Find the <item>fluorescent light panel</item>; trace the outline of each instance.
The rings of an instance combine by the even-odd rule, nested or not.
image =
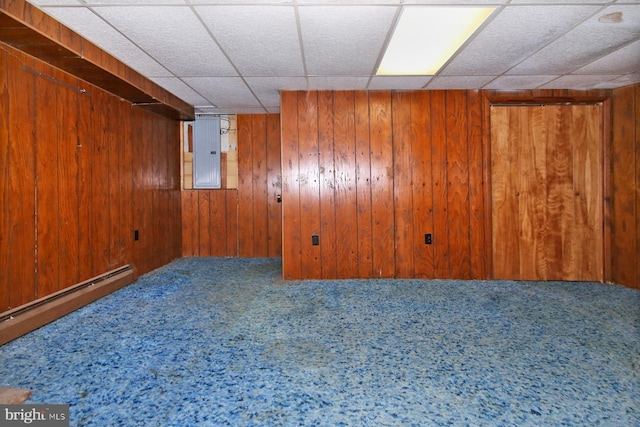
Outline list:
[[[377,75],[434,75],[479,27],[491,14],[496,9],[489,7],[411,7],[405,6],[377,72]]]

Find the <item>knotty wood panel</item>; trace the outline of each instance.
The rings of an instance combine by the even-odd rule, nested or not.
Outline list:
[[[446,107],[447,169],[448,173],[447,180],[447,194],[450,264],[451,276],[462,279],[471,279],[470,235],[469,178],[469,168],[467,130],[467,91],[446,91]]]
[[[612,192],[611,241],[612,281],[640,289],[640,193],[638,189],[640,182],[640,113],[640,84],[613,90],[612,101]]]
[[[416,91],[411,94],[411,113],[412,117],[411,124],[412,149],[411,156],[411,174],[413,185],[413,191],[412,195],[413,201],[412,209],[413,213],[413,238],[412,245],[414,264],[414,276],[421,278],[434,278],[434,245],[425,245],[425,234],[434,232],[433,215],[433,193],[431,125],[431,91]]]
[[[37,201],[36,244],[37,251],[36,266],[37,283],[36,294],[37,299],[59,290],[59,271],[58,242],[60,238],[58,222],[59,205],[58,178],[57,122],[37,119],[52,114],[57,118],[56,86],[41,78],[37,78],[35,82],[35,116],[36,160],[36,197]],[[40,72],[44,70],[36,63],[36,71]]]
[[[298,132],[298,92],[281,92],[281,102],[282,166],[282,184],[283,236],[282,247],[283,255],[282,265],[284,278],[302,278],[301,251],[301,241],[300,226],[301,220],[299,178],[300,174],[299,165]]]
[[[9,267],[7,281],[2,285],[9,289],[9,307],[16,307],[36,299],[35,250],[35,196],[36,192],[35,159],[35,75],[22,71],[22,64],[33,67],[34,61],[26,56],[12,50],[7,50],[7,71],[8,99],[9,110],[8,115],[9,157],[8,180],[9,184],[8,227],[5,234],[9,241]]]
[[[335,177],[334,129],[333,113],[334,91],[323,91],[318,93],[318,146],[323,148],[319,155],[320,185],[320,213],[322,244],[320,246],[322,260],[321,271],[321,278],[332,278],[337,277],[338,261],[338,251],[337,246],[338,242],[337,233]],[[342,239],[344,235],[338,234]]]
[[[0,95],[3,99],[0,126],[0,165],[3,171],[0,181],[0,198],[3,202],[0,214],[0,266],[6,265],[0,274],[0,310],[14,308],[124,264],[134,264],[140,274],[165,264],[180,255],[180,205],[178,182],[178,123],[139,108],[5,45],[0,45],[0,56],[5,71],[0,81]],[[134,242],[134,228],[140,230],[140,242]]]
[[[280,120],[278,115],[237,115],[238,155],[238,200],[237,217],[237,230],[234,231],[238,241],[238,256],[243,257],[281,257],[282,210],[278,198],[281,194],[280,139]]]
[[[432,163],[433,221],[434,277],[439,278],[451,278],[450,262],[449,227],[449,215],[447,203],[448,199],[447,141],[446,100],[444,91],[434,91],[431,95],[431,104],[430,108],[431,120]]]
[[[251,115],[251,123],[252,159],[253,163],[251,167],[252,177],[252,193],[253,225],[253,251],[254,255],[264,257],[268,255],[268,217],[267,182],[268,178],[267,169],[267,140],[266,115]],[[240,146],[245,141],[239,141]]]
[[[9,111],[7,83],[7,72],[0,72],[0,285],[8,283],[9,257],[9,243],[8,234],[1,231],[6,231],[4,224],[8,224],[9,218],[9,139],[7,119],[9,115]],[[0,312],[4,311],[9,308],[10,304],[9,302],[10,298],[8,286],[0,286]],[[0,70],[8,70],[7,55],[5,51],[0,50]]]
[[[298,108],[298,137],[299,167],[300,216],[302,220],[300,224],[301,244],[301,264],[302,278],[307,279],[321,277],[321,257],[320,246],[313,246],[312,241],[312,235],[320,235],[320,186],[319,171],[318,122],[317,118],[318,110],[317,92],[313,91],[299,94],[297,98]]]
[[[411,100],[411,94],[407,92],[394,93],[392,98],[393,108],[393,178],[395,237],[395,277],[415,277],[413,253],[414,237],[413,226],[413,185],[411,161],[412,157]]]
[[[282,220],[281,197],[282,193],[281,184],[281,142],[280,119],[278,114],[270,114],[266,116],[266,143],[267,155],[266,162],[267,200],[267,211],[268,257],[281,257],[282,251]]]
[[[369,96],[371,161],[372,222],[373,260],[373,277],[392,277],[395,273],[393,195],[393,146],[392,111],[391,96],[390,92],[372,92]]]
[[[355,92],[355,126],[356,148],[356,209],[358,264],[357,278],[368,278],[373,277],[372,205],[371,180],[371,156],[370,133],[369,106],[368,94],[364,92]]]
[[[182,255],[186,257],[197,256],[235,257],[239,256],[237,239],[238,191],[234,189],[225,190],[217,189],[210,190],[185,190],[181,191],[182,210],[181,214],[182,220]]]
[[[56,110],[58,119],[57,140],[58,159],[57,184],[59,195],[59,235],[60,241],[58,245],[59,253],[59,288],[64,288],[80,282],[79,221],[78,154],[78,93],[68,88],[64,90],[59,90],[57,94]],[[71,87],[78,87],[78,80],[61,72],[57,72],[53,75],[60,81]]]
[[[286,267],[294,262],[315,260],[316,253],[307,253],[307,230],[298,235],[298,228],[287,222],[287,217],[304,221],[302,226],[320,220],[321,273],[313,278],[390,277],[486,278],[487,271],[483,266],[484,230],[470,232],[471,222],[484,228],[483,179],[482,99],[477,92],[459,91],[452,93],[441,91],[395,93],[381,92],[335,92],[329,93],[283,92],[281,105],[282,111],[283,167],[290,168],[291,186],[284,179],[283,194],[284,223],[283,228],[283,260],[285,278],[309,277]],[[294,160],[314,162],[301,135],[307,140],[318,138],[319,166],[312,176],[299,174],[294,169]],[[319,192],[302,190],[295,177],[305,178],[305,182],[320,180]],[[299,101],[317,97],[317,108],[311,112],[308,105]],[[314,209],[303,210],[300,206],[315,206],[314,196],[319,200],[319,213]],[[425,245],[425,233],[433,234],[433,245]],[[350,268],[339,267],[342,261]],[[478,146],[469,147],[471,140]],[[352,250],[356,255],[349,259]]]
[[[572,106],[547,106],[491,107],[492,154],[493,270],[496,278],[505,279],[540,280],[603,280],[603,254],[604,242],[602,144],[602,105]]]
[[[337,277],[356,277],[358,269],[357,234],[353,232],[357,217],[356,204],[357,196],[355,120],[355,98],[353,92],[334,92],[333,98],[335,111],[342,112],[333,116],[334,122],[333,127],[335,143],[332,150],[321,145],[319,147],[319,152],[321,157],[326,153],[334,156],[333,173],[334,181],[330,184],[334,191],[328,198],[334,198],[336,240],[335,253],[337,260]],[[325,199],[321,198],[321,205],[325,204]],[[324,235],[322,235],[324,245]]]

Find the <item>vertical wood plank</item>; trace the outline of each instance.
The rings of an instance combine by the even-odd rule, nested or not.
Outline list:
[[[267,174],[267,210],[268,216],[267,220],[268,226],[268,257],[282,257],[282,213],[281,204],[277,199],[282,196],[281,179],[281,157],[280,150],[281,142],[280,119],[278,114],[270,114],[266,116],[267,136],[267,156],[266,160]]]
[[[237,115],[238,150],[238,248],[240,257],[253,257],[254,253],[253,232],[254,234],[253,185],[253,156],[252,152],[254,144],[252,140],[253,133],[251,115]]]
[[[227,247],[227,251],[226,256],[235,257],[239,256],[238,247],[238,191],[234,189],[226,191],[226,198],[225,202],[226,212]]]
[[[219,257],[223,257],[227,255],[227,247],[226,212],[226,190],[211,190],[209,193],[209,212],[210,218],[209,222],[211,231],[211,256]]]
[[[78,121],[76,154],[78,161],[78,169],[77,184],[78,192],[77,196],[78,204],[78,231],[77,235],[78,241],[79,265],[79,281],[85,281],[93,276],[93,257],[92,253],[93,243],[92,227],[93,209],[93,186],[92,167],[93,139],[91,135],[94,117],[91,93],[87,91],[83,82],[79,82],[81,88],[86,90],[77,97],[76,109]]]
[[[411,95],[406,92],[395,92],[392,96],[393,150],[393,179],[395,238],[395,277],[404,278],[414,277],[415,272],[414,267],[413,246],[414,242],[413,221],[413,188],[411,160],[412,156]]]
[[[448,200],[447,146],[446,110],[445,91],[433,91],[431,95],[431,128],[432,142],[433,188],[433,208],[434,230],[433,237],[434,259],[434,274],[437,279],[451,278],[449,246],[449,224],[447,200]]]
[[[198,217],[199,221],[198,232],[198,237],[199,241],[198,246],[198,256],[205,257],[211,256],[211,245],[212,236],[211,232],[210,207],[210,192],[207,190],[197,190],[198,204]]]
[[[482,99],[478,91],[467,91],[467,134],[469,165],[468,171],[469,175],[469,209],[470,249],[470,279],[487,279],[485,243],[484,193],[483,163],[482,112]]]
[[[447,200],[449,224],[449,246],[451,277],[457,279],[471,279],[471,273],[469,203],[469,171],[467,129],[467,100],[465,91],[456,90],[447,92],[446,96],[447,158],[448,189],[447,194]]]
[[[300,216],[305,219],[300,223],[301,242],[302,278],[315,278],[320,277],[321,269],[321,258],[320,245],[316,246],[312,245],[312,235],[320,235],[320,180],[318,156],[318,98],[316,90],[298,94],[298,111],[300,194]]]
[[[35,131],[36,139],[36,205],[37,219],[36,234],[37,256],[37,267],[36,271],[37,285],[36,297],[41,298],[59,290],[59,228],[58,219],[59,207],[58,152],[57,147],[58,141],[56,116],[57,117],[56,85],[41,77],[36,77],[35,82],[36,104],[35,119],[36,127]],[[38,71],[45,72],[37,63]]]
[[[267,197],[267,140],[266,115],[261,114],[251,116],[252,125],[251,126],[252,133],[251,137],[252,145],[252,163],[251,172],[252,180],[253,238],[253,257],[266,257],[268,254],[268,220]]]
[[[334,158],[336,229],[336,237],[337,274],[338,278],[351,278],[358,277],[358,247],[357,234],[352,232],[357,223],[357,188],[356,157],[355,122],[355,103],[354,92],[341,91],[334,93]]]
[[[635,104],[633,108],[635,119],[634,133],[635,135],[635,177],[636,199],[635,205],[636,229],[635,263],[635,269],[631,268],[631,277],[635,276],[635,288],[640,289],[640,191],[636,190],[640,187],[640,84],[635,84]],[[634,283],[632,280],[627,286],[634,287]]]
[[[640,191],[637,190],[640,188],[640,84],[635,84],[635,104],[633,108],[635,119],[634,133],[635,137],[635,177],[636,199],[635,205],[636,229],[635,262],[631,265],[635,265],[635,269],[631,268],[631,277],[635,276],[635,288],[640,290]],[[634,282],[632,281],[626,285],[629,286],[634,287]]]
[[[391,101],[390,92],[372,92],[369,97],[370,105],[371,180],[372,204],[372,218],[373,226],[372,230],[373,252],[373,277],[393,277],[395,270],[394,242],[393,205],[393,183]]]
[[[604,280],[604,260],[602,233],[604,222],[603,190],[604,186],[602,176],[602,105],[581,105],[564,107],[571,111],[570,133],[573,146],[573,192],[574,228],[577,241],[572,242],[575,253],[572,280]]]
[[[431,100],[429,91],[416,91],[411,93],[411,136],[412,140],[411,153],[411,177],[413,184],[413,243],[414,271],[415,277],[432,279],[434,275],[433,245],[426,245],[425,240],[425,234],[434,232],[432,208],[433,204],[432,185],[432,177],[433,169],[431,156],[432,152],[430,113]]]
[[[108,100],[111,107],[110,111],[112,114],[105,115],[105,135],[108,154],[108,194],[109,216],[109,263],[107,270],[113,269],[120,265],[124,262],[124,244],[121,233],[121,210],[122,206],[120,196],[121,181],[120,180],[120,171],[123,166],[120,157],[121,144],[119,137],[120,118],[124,116],[123,111],[124,103],[109,96]]]
[[[299,174],[298,123],[297,92],[283,91],[281,95],[281,121],[282,143],[282,180],[283,200],[282,204],[283,214],[283,279],[298,279],[302,277],[301,266],[301,241],[300,228],[301,218],[300,211]]]
[[[58,139],[57,143],[58,155],[58,187],[60,204],[59,215],[59,260],[60,264],[59,275],[60,288],[64,288],[80,282],[78,233],[79,225],[79,209],[78,196],[79,192],[78,179],[78,161],[77,157],[78,133],[77,102],[78,93],[63,86],[58,86],[57,107]],[[77,79],[68,79],[68,84],[72,87],[77,87],[78,83]],[[65,81],[65,74],[61,72],[56,72],[56,76],[60,81]]]
[[[9,67],[7,61],[7,54],[5,50],[0,48],[0,312],[10,309],[10,285],[8,277],[9,263],[9,190],[10,181],[9,172],[9,126],[8,122],[9,112],[9,102],[7,81]]]
[[[193,203],[193,190],[186,190],[181,192],[181,200],[182,204],[181,208],[182,230],[182,257],[189,257],[194,256],[194,250],[193,239],[195,232],[193,209],[192,205]]]
[[[518,152],[511,140],[513,134],[518,135],[520,123],[517,113],[522,110],[516,107],[505,107],[491,106],[491,154],[492,226],[493,278],[498,279],[512,279],[517,278],[520,272],[520,256],[518,240],[519,230],[517,225],[519,209],[510,195],[516,192],[514,188],[517,176]],[[516,168],[516,176],[512,170],[512,167]]]
[[[356,203],[358,250],[358,277],[363,278],[373,277],[373,266],[372,217],[371,169],[370,121],[369,116],[369,93],[360,91],[355,93],[355,127],[356,149],[356,180],[357,184],[356,195]]]
[[[613,150],[612,169],[613,173],[612,182],[613,203],[611,219],[612,247],[612,281],[630,286],[638,283],[638,267],[636,262],[640,248],[634,230],[638,222],[637,185],[638,167],[632,159],[637,158],[637,130],[636,89],[633,85],[615,90],[612,103],[612,142]]]
[[[119,218],[120,226],[120,255],[118,261],[119,265],[124,265],[133,262],[133,244],[134,240],[133,211],[134,202],[133,195],[133,165],[132,146],[134,142],[130,139],[131,117],[131,111],[133,107],[128,104],[124,104],[123,113],[119,123],[117,136],[119,143],[119,192],[120,214]]]
[[[546,116],[548,133],[547,146],[547,219],[549,224],[547,237],[548,262],[549,260],[548,280],[560,280],[571,273],[572,259],[574,255],[571,243],[573,239],[573,232],[572,223],[574,219],[572,193],[572,166],[573,162],[571,146],[565,142],[571,140],[566,125],[570,119],[567,110],[557,106],[547,106]]]
[[[337,259],[338,255],[336,229],[336,185],[334,151],[335,147],[334,134],[334,91],[323,91],[318,93],[318,144],[320,148],[319,159],[320,181],[320,210],[321,232],[321,253],[322,263],[321,278],[333,279],[338,277]]]
[[[511,277],[526,280],[545,280],[548,275],[549,265],[546,247],[547,223],[547,202],[548,198],[547,177],[547,152],[549,136],[546,121],[545,109],[533,107],[508,107],[512,113],[511,128],[514,132],[509,139],[512,148],[516,154],[510,166],[510,178],[517,186],[510,194],[516,210],[513,214],[514,226],[514,233],[511,237],[517,242],[519,272],[517,276]]]
[[[92,92],[93,109],[96,113],[91,131],[92,145],[92,199],[93,203],[91,224],[93,264],[93,276],[97,275],[109,270],[110,256],[110,232],[109,187],[109,148],[107,135],[108,117],[112,107],[109,103],[108,95],[96,89]]]
[[[9,153],[9,232],[8,236],[10,252],[8,277],[10,294],[9,306],[13,308],[35,299],[36,294],[35,270],[36,266],[34,236],[36,232],[35,205],[36,172],[35,157],[35,75],[23,71],[21,57],[32,68],[33,61],[20,56],[8,55],[8,76],[7,80],[9,100],[20,100],[20,102],[10,102],[8,119]]]

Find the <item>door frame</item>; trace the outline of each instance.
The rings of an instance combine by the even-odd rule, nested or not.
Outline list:
[[[507,106],[512,105],[573,105],[602,104],[602,135],[603,149],[602,153],[603,193],[603,279],[605,283],[611,282],[612,263],[611,256],[611,226],[610,221],[612,210],[612,191],[611,184],[612,180],[611,157],[611,105],[610,98],[613,93],[609,90],[593,90],[589,91],[569,90],[524,90],[513,92],[491,91],[483,91],[483,159],[484,183],[485,255],[485,264],[487,268],[487,279],[494,279],[493,262],[493,249],[491,159],[491,105]]]

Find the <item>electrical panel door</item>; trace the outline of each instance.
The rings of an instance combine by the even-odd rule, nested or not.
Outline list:
[[[201,189],[206,189],[221,188],[221,183],[220,150],[221,150],[220,117],[196,117],[193,128],[194,146],[194,188]]]

